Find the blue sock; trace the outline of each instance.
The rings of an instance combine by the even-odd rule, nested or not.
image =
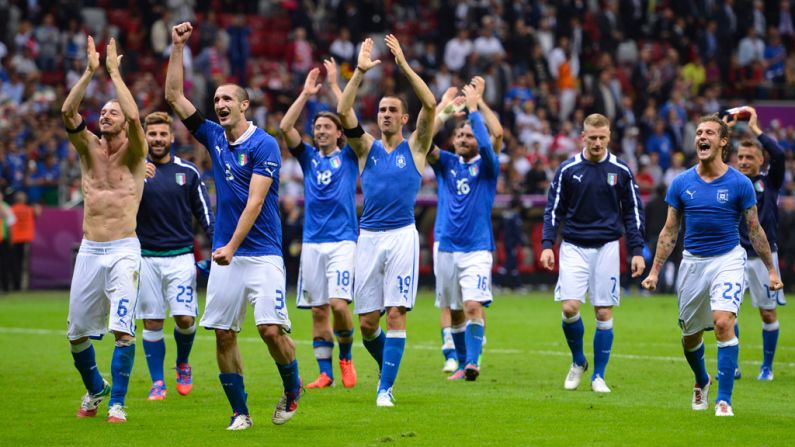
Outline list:
[[[696,384],[700,387],[702,387],[709,383],[709,375],[706,369],[705,362],[705,350],[703,340],[696,349],[689,351],[685,349],[684,352],[686,359],[691,368],[694,373]],[[732,378],[734,373],[732,369]]]
[[[389,330],[385,338],[385,342],[383,352],[383,363],[381,376],[379,384],[379,391],[391,389],[397,376],[405,346],[406,338],[406,330]]]
[[[339,360],[352,360],[352,340],[348,342],[343,342],[339,340],[342,338],[352,338],[353,334],[353,330],[351,328],[350,330],[340,331],[334,331],[334,334],[337,338],[339,349]]]
[[[333,379],[333,373],[331,360],[334,342],[321,339],[315,339],[313,342],[314,353],[319,366],[320,373],[325,373],[328,377]]]
[[[731,340],[726,342],[718,342],[718,392],[716,402],[721,401],[725,401],[731,405],[731,399],[734,383],[734,373],[738,363],[739,345],[736,337]]]
[[[368,339],[363,334],[363,344],[370,354],[375,360],[379,367],[379,371],[382,367],[386,335],[379,326],[375,334]]]
[[[118,341],[114,350],[111,364],[112,382],[111,397],[109,401],[109,406],[116,404],[124,405],[131,373],[133,366],[135,355],[135,344],[132,340],[128,342],[122,342]]]
[[[298,364],[297,359],[285,365],[281,365],[277,364],[277,367],[282,380],[285,393],[295,393],[299,392],[301,386],[301,382],[298,369]]]
[[[153,331],[144,329],[142,337],[143,339],[143,345],[145,357],[152,382],[160,381],[164,381],[164,361],[166,349],[165,342],[163,336],[163,330]]]
[[[605,376],[605,370],[609,360],[614,336],[612,319],[605,321],[597,321],[593,342],[594,356],[594,370],[592,376],[592,380],[598,376],[604,378]]]
[[[181,329],[177,326],[174,330],[174,337],[177,349],[176,362],[177,365],[190,363],[188,359],[194,342],[196,330],[195,322],[194,325],[187,329]]]
[[[768,324],[763,324],[763,330],[762,334],[763,342],[763,361],[762,366],[772,370],[773,362],[779,335],[779,321]]]
[[[87,391],[92,394],[100,393],[104,387],[104,383],[100,373],[96,365],[95,354],[94,348],[89,339],[87,341],[78,345],[72,345],[72,355],[74,360],[74,364],[81,376]]]
[[[219,379],[234,413],[238,415],[248,415],[249,411],[247,405],[247,394],[245,391],[243,376],[236,373],[219,373]]]
[[[574,364],[581,366],[585,365],[587,361],[584,354],[583,349],[584,325],[579,313],[569,318],[563,317],[562,327],[568,345],[572,354],[572,360]]]
[[[478,365],[480,355],[482,351],[482,346],[484,331],[483,320],[469,320],[467,323],[465,333],[466,364],[471,364]]]
[[[459,364],[459,368],[463,368],[465,366],[467,357],[466,336],[466,324],[461,324],[463,325],[453,327],[451,330],[455,348],[457,359]],[[482,347],[482,341],[481,344]]]
[[[442,353],[446,360],[452,359],[456,359],[456,351],[452,333],[451,327],[445,327],[441,329],[442,347]]]

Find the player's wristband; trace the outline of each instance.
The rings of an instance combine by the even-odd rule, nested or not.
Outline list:
[[[450,119],[457,113],[462,111],[467,105],[463,104],[457,105],[453,103],[450,103],[440,112],[436,115],[443,123]]]
[[[361,126],[361,124],[357,124],[357,126],[351,129],[343,129],[343,131],[344,135],[348,138],[360,138],[365,132]]]
[[[80,132],[86,129],[86,123],[84,119],[81,122],[76,128],[72,129],[68,127],[64,126],[67,133],[71,134],[75,134]]]
[[[182,120],[183,123],[186,127],[192,134],[196,132],[201,126],[205,120],[204,116],[197,109],[194,114]]]

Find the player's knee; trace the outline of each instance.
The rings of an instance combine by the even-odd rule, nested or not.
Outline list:
[[[316,306],[312,307],[312,313],[313,321],[324,321],[328,319],[329,311],[329,305],[323,305],[321,306]]]
[[[181,329],[188,329],[192,327],[195,321],[194,317],[188,316],[174,316],[175,324]]]
[[[760,313],[763,323],[767,324],[771,324],[777,321],[777,317],[775,309],[760,309]]]
[[[74,346],[76,345],[80,345],[88,341],[89,339],[89,337],[85,336],[87,337],[83,337],[73,340],[69,340],[70,344]]]
[[[732,317],[724,315],[714,317],[714,324],[716,335],[720,336],[724,334],[732,333],[733,335],[734,329],[735,319]]]
[[[612,320],[612,307],[596,307],[595,310],[596,319],[599,321],[607,321]]]
[[[363,336],[368,337],[376,333],[379,327],[378,321],[371,321],[368,319],[362,319],[359,323],[361,332]]]
[[[568,318],[575,316],[579,311],[580,306],[580,302],[576,300],[566,300],[562,302],[562,310],[564,315]]]
[[[148,330],[149,331],[158,331],[163,329],[163,324],[164,326],[163,320],[155,319],[145,319],[144,322],[144,329]]]
[[[236,333],[231,330],[219,329],[215,329],[217,347],[219,351],[225,351],[232,348],[236,343]]]
[[[481,303],[476,301],[465,301],[464,305],[466,317],[469,319],[476,318],[480,318],[482,314],[483,307]]]
[[[348,303],[346,300],[334,298],[330,300],[330,304],[332,311],[336,314],[344,313],[348,311]]]
[[[453,326],[459,326],[465,323],[466,318],[466,314],[464,310],[452,310],[451,308],[450,314],[451,318],[451,322]]]
[[[277,344],[279,340],[283,334],[281,326],[273,324],[267,324],[265,325],[259,325],[258,328],[261,337],[266,344],[270,345]]]

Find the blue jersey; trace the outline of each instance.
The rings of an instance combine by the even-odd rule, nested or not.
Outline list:
[[[404,227],[414,223],[414,208],[422,177],[416,168],[408,141],[404,139],[390,154],[385,150],[381,140],[375,140],[368,154],[366,163],[361,174],[362,189],[364,197],[364,205],[360,223],[360,227],[367,230],[380,231],[395,229]]]
[[[666,196],[666,202],[682,214],[685,222],[684,249],[697,256],[710,257],[727,253],[739,244],[739,234],[738,225],[744,211],[756,205],[756,195],[750,180],[736,169],[729,167],[727,173],[709,183],[700,178],[695,166],[674,177]]]
[[[358,158],[349,145],[325,157],[318,149],[302,142],[299,146],[290,150],[299,162],[304,174],[304,192],[305,206],[303,236],[303,242],[316,243],[348,241],[356,241],[358,236],[356,206],[356,185],[358,173]]]
[[[438,237],[440,251],[451,252],[468,252],[486,250],[491,251],[495,249],[491,212],[496,194],[497,179],[499,172],[499,162],[490,142],[488,132],[479,112],[474,112],[469,115],[472,129],[478,144],[480,154],[467,163],[461,157],[446,151],[440,152],[438,161],[433,164],[437,177],[439,196],[445,199],[440,201],[437,213],[437,222],[441,221]]]
[[[230,143],[227,139],[223,127],[207,119],[192,135],[207,148],[213,163],[213,173],[217,197],[216,223],[213,244],[213,250],[227,245],[231,239],[248,199],[250,183],[254,174],[270,177],[273,181],[267,194],[261,210],[249,232],[234,255],[239,256],[260,256],[271,255],[282,256],[281,245],[282,235],[278,204],[279,170],[281,166],[281,156],[278,144],[274,138],[252,124],[237,141]]]
[[[194,235],[192,221],[195,216],[212,241],[214,220],[207,191],[196,166],[175,156],[169,162],[162,164],[155,164],[156,170],[155,177],[145,179],[143,194],[137,217],[137,235],[140,241],[143,256],[172,256],[193,252]]]
[[[770,155],[769,168],[767,172],[750,178],[756,192],[758,219],[768,239],[771,252],[777,252],[778,216],[778,200],[779,192],[783,185],[785,176],[785,154],[776,141],[766,135],[762,134],[757,138]],[[758,256],[749,240],[747,227],[744,219],[741,219],[739,228],[741,245],[746,249],[748,256]]]
[[[550,187],[544,215],[542,242],[543,248],[552,248],[557,236],[558,228],[562,225],[562,240],[581,247],[599,247],[609,242],[620,239],[625,230],[627,244],[633,256],[641,256],[644,247],[645,221],[642,202],[639,196],[638,189],[631,171],[627,165],[613,154],[608,154],[601,162],[593,162],[587,159],[580,153],[561,164]]]

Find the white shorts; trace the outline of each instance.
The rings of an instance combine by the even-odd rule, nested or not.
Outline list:
[[[684,251],[677,280],[677,287],[679,314],[679,324],[685,336],[713,328],[713,311],[727,311],[737,314],[741,304],[745,287],[744,281],[746,260],[747,256],[746,251],[739,245],[723,255],[708,257],[699,257]]]
[[[753,307],[769,310],[775,309],[779,305],[785,305],[786,301],[782,290],[775,291],[771,292],[768,287],[769,279],[769,274],[761,258],[757,257],[750,257],[747,262],[745,271],[746,285],[750,295]],[[772,252],[773,261],[777,272],[781,277],[777,252]]]
[[[619,241],[615,240],[596,248],[582,247],[563,241],[560,246],[559,257],[559,277],[554,293],[554,301],[573,300],[578,300],[585,304],[586,291],[593,306],[603,307],[618,306],[620,302],[620,266]]]
[[[196,288],[196,274],[195,259],[192,253],[169,257],[142,257],[141,280],[138,310],[136,314],[136,319],[165,319],[167,307],[171,316],[179,315],[196,317],[198,313],[198,298]]]
[[[67,335],[71,341],[84,337],[101,338],[108,330],[135,336],[135,314],[138,297],[139,277],[141,265],[140,244],[137,238],[127,238],[108,242],[98,242],[82,240],[76,260],[71,284]]]
[[[438,266],[434,267],[436,275],[436,307],[442,308],[447,307],[454,310],[462,310],[464,301],[477,301],[487,306],[492,300],[491,286],[492,253],[488,251],[462,252],[449,252],[439,251],[437,256]]]
[[[416,228],[413,224],[405,227],[386,231],[376,231],[360,230],[356,251],[355,266],[354,313],[361,314],[383,309],[387,307],[404,307],[409,310],[414,306],[417,290],[417,285],[419,254],[419,238]]]
[[[356,243],[352,241],[339,241],[341,242],[318,243],[304,243],[302,247],[297,294],[297,307],[302,308],[309,308],[328,304],[330,298],[340,298],[351,302],[353,294],[354,276],[354,261],[356,249]]]
[[[269,324],[281,325],[287,333],[291,329],[286,302],[286,283],[284,263],[281,256],[270,256],[234,256],[230,265],[222,266],[213,262],[208,280],[206,308],[200,323],[202,327],[209,329],[229,329],[239,332],[246,315],[246,303],[250,302],[254,309],[256,325]]]

